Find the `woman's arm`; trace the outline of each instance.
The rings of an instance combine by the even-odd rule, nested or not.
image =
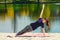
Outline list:
[[[43,4],[42,10],[40,14],[40,18],[42,18],[43,13],[45,5]]]
[[[45,36],[45,31],[43,27],[42,30],[43,36]]]

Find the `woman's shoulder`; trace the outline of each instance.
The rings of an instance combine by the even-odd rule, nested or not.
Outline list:
[[[42,18],[39,18],[38,21],[39,23],[42,22]]]

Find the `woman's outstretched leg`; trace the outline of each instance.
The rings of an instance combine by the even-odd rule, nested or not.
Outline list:
[[[22,30],[17,33],[16,36],[24,34],[24,33],[32,31],[32,27],[29,25],[27,26]]]

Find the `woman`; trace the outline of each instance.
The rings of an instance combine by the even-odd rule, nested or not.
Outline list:
[[[43,3],[43,7],[39,18],[36,22],[32,23],[24,28],[24,29],[17,33],[16,36],[18,36],[24,34],[24,33],[32,31],[36,29],[40,26],[42,27],[43,36],[44,34],[45,36],[44,24],[45,22],[49,29],[49,22],[47,18],[42,18],[44,8],[44,4]]]

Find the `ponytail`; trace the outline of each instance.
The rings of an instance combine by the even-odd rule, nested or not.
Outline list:
[[[43,18],[46,20],[46,24],[48,28],[49,30],[50,28],[50,23],[48,19],[47,18]]]

